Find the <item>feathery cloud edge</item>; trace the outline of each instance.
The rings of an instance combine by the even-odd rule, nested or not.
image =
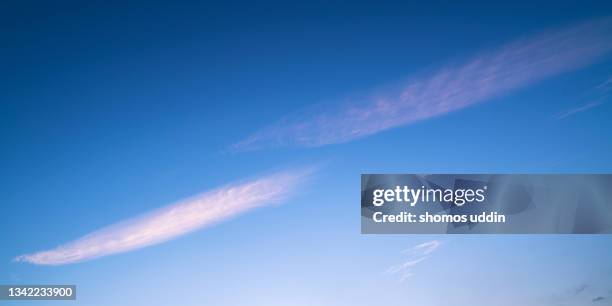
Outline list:
[[[209,191],[125,221],[117,223],[93,232],[78,239],[49,250],[18,256],[14,260],[18,262],[24,262],[41,265],[59,265],[75,263],[133,250],[164,242],[205,227],[210,226],[259,207],[281,202],[293,193],[299,185],[312,174],[314,168],[304,168],[299,170],[280,172],[242,183],[230,185]]]
[[[401,252],[408,254],[408,259],[401,264],[389,267],[385,272],[387,274],[400,274],[399,282],[403,282],[412,276],[413,276],[413,268],[417,265],[426,260],[430,258],[430,254],[437,250],[442,244],[442,242],[438,240],[432,240],[414,246]]]
[[[391,86],[357,98],[320,105],[320,109],[304,109],[256,132],[245,139],[233,145],[230,149],[234,151],[247,151],[280,146],[314,147],[351,141],[392,128],[447,114],[527,86],[552,76],[586,66],[612,51],[612,18],[608,17],[560,29],[547,31],[520,39],[494,50],[482,53],[459,65],[450,65],[425,76],[411,79],[398,86]]]

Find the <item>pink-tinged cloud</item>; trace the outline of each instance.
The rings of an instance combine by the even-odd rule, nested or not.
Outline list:
[[[19,256],[14,260],[42,265],[58,265],[75,263],[113,254],[125,252],[160,243],[220,222],[260,207],[280,202],[286,199],[311,173],[312,169],[289,172],[282,172],[263,177],[244,183],[231,185],[213,190],[159,209],[138,217],[115,224],[91,233],[71,242],[49,250]]]
[[[460,65],[451,65],[426,76],[411,79],[398,86],[391,86],[384,90],[375,90],[367,95],[321,106],[319,109],[303,110],[259,131],[242,141],[233,145],[232,150],[245,151],[277,146],[300,146],[313,147],[346,142],[383,131],[388,129],[447,114],[533,84],[543,79],[586,66],[601,58],[612,50],[612,18],[605,18],[557,30],[549,31],[520,39],[495,50],[482,53]]]

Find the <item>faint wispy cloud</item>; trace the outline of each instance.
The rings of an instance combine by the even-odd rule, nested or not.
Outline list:
[[[553,117],[558,120],[561,120],[578,113],[586,111],[601,105],[605,103],[608,99],[612,88],[612,78],[611,77],[594,88],[594,90],[589,94],[592,101],[578,106],[567,109],[557,113]]]
[[[548,31],[516,41],[493,51],[480,54],[461,65],[450,66],[423,77],[414,78],[397,86],[391,86],[360,97],[323,105],[316,109],[305,109],[257,132],[232,146],[232,150],[241,151],[253,150],[274,146],[302,146],[311,147],[346,142],[380,132],[392,128],[443,115],[495,97],[555,75],[588,65],[612,50],[612,18],[605,18],[554,31]]]
[[[431,253],[437,249],[441,244],[441,242],[437,240],[431,240],[433,241],[426,242],[415,246],[409,249],[403,251],[405,252],[416,253],[420,253],[423,255],[427,255]]]
[[[601,84],[597,86],[597,89],[603,92],[603,93],[607,93],[611,91],[612,89],[612,76],[605,81],[601,83]]]
[[[587,103],[583,105],[568,109],[558,113],[554,115],[554,119],[560,120],[564,119],[570,116],[580,112],[586,111],[595,107],[602,105],[605,102],[601,99],[599,100]]]
[[[416,259],[410,260],[407,261],[399,265],[393,266],[388,268],[386,272],[390,274],[394,274],[402,271],[407,272],[406,270],[407,270],[419,263],[429,258],[425,256]]]
[[[79,262],[113,254],[134,250],[166,241],[246,212],[256,208],[279,202],[287,198],[312,172],[312,168],[276,173],[243,183],[230,185],[200,194],[196,196],[162,208],[136,218],[124,221],[96,231],[76,240],[52,249],[16,257],[16,261],[45,265],[59,265]]]
[[[384,273],[393,275],[397,274],[401,275],[399,281],[402,282],[410,278],[413,274],[413,267],[422,262],[428,259],[430,254],[440,247],[439,246],[443,243],[437,240],[433,240],[412,247],[402,252],[408,254],[408,259],[401,264],[389,267]]]

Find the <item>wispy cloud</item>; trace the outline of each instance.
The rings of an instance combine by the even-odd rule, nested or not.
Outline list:
[[[408,270],[417,264],[427,259],[429,257],[424,256],[416,259],[412,259],[405,262],[399,265],[393,266],[387,269],[388,274],[393,274],[404,271],[405,272],[410,272],[406,270]]]
[[[43,265],[58,265],[74,263],[109,255],[137,249],[166,241],[246,212],[259,207],[279,202],[287,198],[296,188],[311,173],[313,169],[304,169],[296,171],[281,172],[266,176],[243,183],[230,185],[200,194],[196,196],[162,208],[136,218],[124,221],[96,231],[76,240],[49,250],[19,256],[14,260]]]
[[[402,252],[408,254],[408,258],[403,263],[389,267],[384,273],[394,275],[396,274],[400,276],[399,282],[402,282],[408,279],[414,274],[413,271],[414,266],[428,259],[431,253],[432,253],[441,246],[441,242],[437,240],[432,240],[412,247]]]
[[[608,100],[610,92],[612,88],[612,78],[610,78],[595,87],[593,91],[589,93],[591,101],[587,103],[564,110],[554,115],[554,119],[561,120],[578,113],[586,111],[601,105]]]
[[[441,242],[437,240],[431,240],[433,241],[426,242],[415,246],[409,249],[403,251],[406,252],[410,252],[408,253],[427,255],[431,253],[437,249],[441,244]]]
[[[320,106],[316,109],[303,110],[257,132],[232,147],[236,151],[252,150],[274,146],[320,146],[329,144],[346,142],[393,128],[449,113],[529,85],[546,78],[588,65],[608,53],[612,48],[612,18],[605,18],[554,31],[549,31],[515,41],[496,50],[482,53],[459,65],[452,65],[425,76],[411,79],[398,86],[390,86],[383,90],[375,90],[366,95]]]
[[[586,111],[595,107],[602,105],[604,101],[600,99],[600,100],[590,102],[583,105],[568,109],[558,113],[554,116],[555,118],[556,119],[561,120],[580,112]]]
[[[607,93],[611,91],[612,89],[612,76],[605,81],[601,83],[601,84],[597,86],[597,89],[603,92],[603,93]]]

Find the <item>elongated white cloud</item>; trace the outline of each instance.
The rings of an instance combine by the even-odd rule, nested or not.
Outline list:
[[[74,263],[141,248],[166,241],[196,230],[219,222],[259,207],[279,202],[287,198],[306,177],[310,174],[312,169],[289,172],[281,172],[240,184],[231,185],[213,190],[162,208],[136,218],[124,221],[96,231],[76,240],[50,250],[19,256],[14,260],[43,265],[58,265]]]
[[[452,65],[422,77],[417,77],[382,90],[375,90],[367,95],[320,106],[316,109],[303,110],[259,131],[233,146],[234,150],[241,151],[258,149],[273,146],[303,146],[310,147],[349,141],[395,127],[446,114],[532,84],[545,78],[585,66],[600,58],[612,50],[612,18],[605,18],[558,30],[545,32],[518,40],[493,51],[482,53],[459,65]]]

